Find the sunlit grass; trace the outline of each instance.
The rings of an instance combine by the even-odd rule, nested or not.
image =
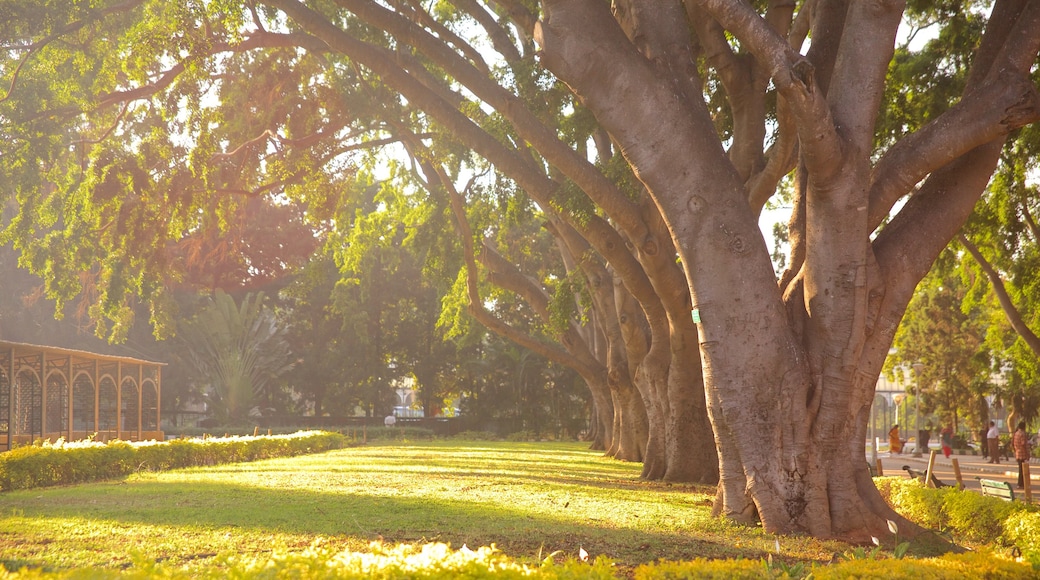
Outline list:
[[[143,472],[122,481],[0,494],[0,562],[10,569],[25,565],[50,569],[73,567],[125,567],[137,557],[182,565],[205,562],[220,554],[260,555],[277,550],[302,550],[321,537],[327,547],[362,550],[374,539],[390,543],[446,542],[456,547],[496,545],[505,555],[532,563],[555,551],[574,556],[581,547],[594,557],[605,554],[625,568],[660,559],[763,557],[775,550],[775,537],[709,516],[715,488],[639,481],[640,465],[609,460],[577,443],[506,443],[439,441],[345,449],[317,455],[155,473]],[[803,538],[782,538],[782,558],[793,560],[826,560],[849,546]]]

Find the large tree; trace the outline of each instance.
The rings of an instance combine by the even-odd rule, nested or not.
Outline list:
[[[447,3],[272,0],[173,3],[132,0],[124,3],[11,3],[1,25],[6,92],[0,103],[3,178],[23,209],[8,229],[56,297],[73,293],[86,276],[100,289],[97,313],[125,324],[124,298],[137,293],[163,305],[164,240],[191,230],[203,211],[225,216],[239,197],[275,194],[325,207],[351,177],[350,152],[397,141],[412,155],[431,190],[464,200],[468,176],[493,175],[536,204],[572,272],[587,282],[597,328],[584,336],[577,324],[561,329],[544,356],[565,358],[615,401],[615,426],[646,420],[646,444],[632,439],[650,477],[719,482],[716,511],[737,520],[760,519],[766,530],[863,540],[883,534],[893,513],[882,501],[863,466],[865,432],[876,378],[915,287],[970,215],[995,169],[1008,132],[1038,119],[1036,86],[1030,75],[1040,49],[1040,1],[997,0],[986,17],[971,2],[942,4],[941,20],[963,35],[938,35],[938,41],[978,46],[963,62],[936,62],[936,71],[965,70],[926,124],[877,132],[900,22],[920,13],[897,0],[774,2],[715,0],[655,2],[564,0]],[[794,175],[790,266],[778,282],[758,224],[758,214],[788,175]],[[540,305],[544,291],[509,273],[510,257],[486,243],[487,229],[466,229],[465,209],[455,209],[472,276],[489,275]],[[485,306],[474,293],[471,307],[479,317]],[[512,333],[489,316],[481,321]]]

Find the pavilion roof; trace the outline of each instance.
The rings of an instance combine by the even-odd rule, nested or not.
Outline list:
[[[93,359],[110,362],[120,362],[137,365],[158,366],[166,366],[166,363],[150,361],[131,357],[97,353],[81,350],[6,341],[0,340],[0,351],[14,351],[15,356],[23,356],[38,353],[54,354],[79,358]]]

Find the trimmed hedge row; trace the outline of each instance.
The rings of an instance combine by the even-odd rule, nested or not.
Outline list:
[[[920,482],[914,479],[894,477],[880,477],[873,479],[883,497],[897,512],[919,525],[950,535],[959,540],[975,543],[1016,547],[1036,568],[1040,570],[1040,507],[1022,502],[1008,502],[974,492],[958,490],[952,487],[936,489],[926,487]]]
[[[311,431],[286,435],[173,440],[166,442],[136,442],[114,441],[100,443],[91,441],[44,443],[21,447],[0,454],[0,491],[7,491],[57,485],[65,485],[124,477],[131,473],[144,470],[152,471],[293,456],[320,452],[346,447],[349,441],[347,437],[338,433]]]
[[[490,547],[454,550],[443,544],[385,546],[376,542],[368,552],[333,552],[316,546],[302,552],[258,557],[220,556],[203,566],[188,569],[144,561],[127,570],[76,569],[53,572],[26,569],[6,575],[0,567],[0,578],[123,579],[133,578],[204,579],[234,578],[244,580],[275,578],[314,579],[454,579],[459,578],[586,579],[611,580],[628,576],[604,557],[586,563],[575,559],[557,563],[550,557],[535,567],[518,563]],[[863,559],[816,565],[795,570],[756,560],[696,560],[684,562],[661,562],[638,567],[631,576],[637,580],[670,579],[774,579],[811,577],[815,580],[838,579],[972,580],[982,578],[1012,580],[1035,578],[1035,572],[1028,566],[983,553],[971,553],[916,560],[904,559]]]

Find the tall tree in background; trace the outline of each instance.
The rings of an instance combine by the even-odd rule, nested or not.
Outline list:
[[[908,11],[909,18],[940,13],[935,72],[946,77],[931,115],[920,127],[878,122],[891,88],[908,95],[908,79],[889,77],[903,2],[775,2],[759,5],[733,0],[652,3],[581,0],[382,4],[361,0],[168,3],[139,0],[92,6],[14,5],[0,31],[12,43],[1,58],[9,88],[0,106],[3,179],[22,209],[6,230],[55,297],[74,294],[86,273],[98,289],[95,317],[109,319],[117,336],[131,320],[127,299],[140,294],[155,306],[154,320],[162,325],[166,292],[160,274],[169,262],[164,241],[191,232],[206,211],[221,217],[250,196],[274,194],[324,207],[356,177],[350,152],[392,142],[418,152],[417,141],[432,152],[416,171],[454,203],[471,280],[487,271],[541,310],[546,290],[514,275],[480,228],[466,229],[466,176],[492,174],[535,202],[569,266],[588,286],[598,327],[590,336],[570,324],[546,356],[566,355],[615,401],[615,424],[646,419],[646,443],[633,439],[626,452],[644,456],[648,476],[693,481],[720,480],[716,511],[738,521],[760,520],[766,530],[869,541],[898,517],[885,505],[861,463],[875,380],[915,287],[968,218],[996,167],[1008,133],[1040,117],[1033,70],[1040,47],[1040,2],[996,0],[987,19],[969,2]],[[791,262],[778,284],[757,220],[762,207],[792,172]],[[471,310],[481,317],[482,296],[470,292]],[[511,332],[490,316],[480,321]]]
[[[1040,325],[1039,281],[1036,273],[1040,267],[1040,227],[1037,223],[1038,201],[1036,182],[1030,180],[1040,167],[1040,133],[1034,125],[1017,133],[1015,141],[1005,150],[1001,167],[977,210],[959,238],[967,259],[961,264],[965,274],[977,282],[968,298],[974,303],[991,302],[998,305],[1003,319],[987,337],[991,347],[1001,355],[999,372],[1003,379],[998,397],[1020,418],[1030,421],[1040,413],[1040,339],[1037,335]]]
[[[991,353],[984,342],[993,318],[992,308],[987,304],[973,304],[967,300],[968,288],[953,268],[959,261],[954,248],[945,251],[934,269],[922,282],[903,319],[895,338],[896,355],[892,359],[904,369],[910,369],[916,362],[922,365],[920,374],[914,373],[914,388],[920,388],[921,410],[923,414],[937,414],[941,425],[955,423],[960,416],[966,418],[973,431],[983,428],[989,421],[986,396],[993,392]]]

